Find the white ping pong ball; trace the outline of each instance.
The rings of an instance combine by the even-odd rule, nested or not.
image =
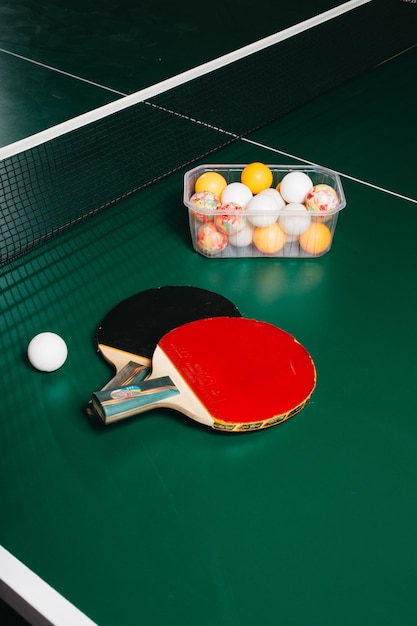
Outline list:
[[[238,182],[232,182],[227,185],[222,192],[221,196],[221,200],[222,204],[227,204],[231,202],[237,204],[244,209],[253,196],[251,191],[248,186],[242,183]]]
[[[304,204],[298,203],[289,203],[285,208],[283,213],[279,218],[279,224],[286,234],[290,236],[297,236],[303,233],[309,228],[311,221],[311,215]]]
[[[260,194],[258,195],[268,195],[275,199],[280,208],[282,208],[285,206],[285,202],[280,193],[277,189],[270,187],[272,188],[267,188],[258,193]]]
[[[51,372],[60,368],[65,362],[67,358],[68,352],[67,346],[64,340],[58,335],[52,332],[42,332],[34,337],[28,344],[27,354],[29,361],[33,367],[40,371],[47,372]]]
[[[304,203],[307,194],[313,186],[313,183],[311,179],[305,172],[299,171],[291,171],[284,176],[279,187],[279,191],[281,195],[287,203]]]
[[[229,243],[234,246],[239,248],[248,246],[252,243],[254,227],[250,224],[246,224],[246,226],[241,230],[235,233],[234,233],[229,236]]]
[[[264,227],[271,226],[277,219],[280,212],[281,208],[275,199],[269,195],[260,193],[250,200],[246,207],[247,217],[252,225],[258,227]]]

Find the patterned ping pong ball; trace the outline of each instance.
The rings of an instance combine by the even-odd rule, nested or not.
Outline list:
[[[271,169],[265,164],[258,162],[254,162],[247,165],[243,170],[241,174],[241,182],[249,187],[253,194],[256,194],[272,185],[273,177]]]
[[[200,175],[197,179],[195,183],[195,192],[204,191],[210,191],[215,195],[220,198],[223,190],[227,183],[226,179],[219,173],[214,171],[207,171]]]
[[[214,256],[224,250],[228,243],[228,237],[217,229],[213,222],[208,222],[200,227],[197,233],[197,246],[201,252],[208,256]]]
[[[252,199],[253,195],[250,189],[244,184],[240,182],[232,182],[227,185],[223,190],[221,196],[221,200],[222,204],[234,203],[239,205],[243,208],[245,208],[250,200]]]
[[[296,236],[301,234],[310,227],[311,217],[305,205],[300,203],[289,203],[285,208],[284,214],[279,216],[279,224],[286,234],[292,236]]]
[[[243,208],[239,205],[231,202],[226,204],[221,204],[215,212],[219,214],[214,217],[214,223],[217,229],[224,234],[229,235],[236,233],[243,229],[247,223],[247,219]]]
[[[308,192],[313,188],[313,183],[311,179],[305,172],[299,171],[291,171],[284,176],[280,184],[279,190],[282,196],[287,203],[304,203]]]
[[[318,255],[326,251],[329,247],[331,243],[332,237],[330,230],[323,222],[312,222],[308,229],[300,235],[299,240],[300,245],[303,250],[312,255]]]
[[[57,334],[50,332],[44,332],[35,336],[30,342],[27,349],[27,354],[29,361],[33,367],[40,371],[47,372],[51,372],[60,368],[65,362],[67,358],[68,352],[67,346],[64,340]]]
[[[306,197],[306,206],[308,210],[318,212],[327,212],[336,209],[339,205],[339,198],[335,189],[326,184],[317,184],[309,191]]]
[[[286,242],[286,235],[277,222],[274,223],[266,227],[255,227],[253,235],[253,242],[258,250],[266,254],[273,254],[281,250],[284,246]]]
[[[258,195],[254,196],[246,206],[247,216],[252,225],[259,227],[267,227],[274,223],[278,218],[281,208],[280,206],[274,198],[267,194],[258,193]]]
[[[220,204],[219,198],[213,193],[209,191],[200,191],[193,194],[190,199],[190,203],[197,209],[205,211],[209,211],[209,213],[204,213],[197,211],[193,211],[193,214],[196,219],[201,222],[205,222],[213,220],[213,216],[212,212],[214,212]]]

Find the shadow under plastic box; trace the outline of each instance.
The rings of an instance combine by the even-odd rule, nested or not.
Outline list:
[[[232,238],[228,237],[224,248],[220,250],[211,249],[202,242],[202,229],[210,224],[209,228],[214,228],[215,217],[219,217],[219,210],[197,208],[192,204],[191,199],[195,191],[195,185],[198,178],[206,172],[216,172],[222,175],[228,184],[235,182],[241,182],[241,175],[246,164],[204,164],[189,170],[184,177],[184,190],[183,201],[188,210],[190,231],[193,247],[197,252],[209,258],[252,258],[256,257],[301,258],[312,258],[321,256],[329,251],[331,247],[339,213],[346,205],[346,201],[339,175],[334,171],[317,166],[309,165],[268,165],[272,173],[273,177],[271,188],[276,188],[287,173],[295,171],[303,172],[309,176],[314,186],[322,184],[332,187],[336,192],[340,202],[336,208],[325,211],[317,211],[309,210],[310,226],[319,223],[324,224],[327,229],[325,233],[329,241],[325,248],[317,251],[306,251],[300,244],[299,236],[284,236],[285,244],[276,251],[267,253],[260,250],[253,242],[253,236],[249,237],[247,233]],[[301,211],[288,210],[284,207],[279,210],[276,221],[279,223],[280,218],[287,217],[294,219],[305,216],[305,210]],[[250,224],[251,215],[255,215],[249,210],[243,210],[242,214],[245,220]],[[221,210],[221,215],[236,216],[236,210],[229,211]],[[235,245],[235,238],[240,244],[250,241],[247,245]],[[283,238],[280,231],[279,238]],[[318,228],[313,226],[312,231]],[[277,243],[277,248],[282,244]],[[254,231],[252,227],[252,236]]]

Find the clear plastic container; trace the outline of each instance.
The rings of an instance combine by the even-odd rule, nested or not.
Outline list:
[[[312,185],[304,200],[295,202],[281,199],[281,206],[277,204],[271,205],[270,199],[251,201],[243,207],[226,204],[206,208],[207,202],[196,204],[194,198],[196,181],[205,173],[215,172],[221,175],[227,183],[241,183],[241,176],[246,164],[204,164],[189,170],[184,177],[184,204],[188,209],[190,230],[193,247],[199,253],[208,258],[239,258],[256,257],[289,258],[312,258],[321,256],[331,249],[339,212],[347,205],[339,175],[333,171],[316,166],[304,165],[268,165],[273,177],[270,189],[281,191],[280,183],[286,175],[293,172],[301,172],[310,178]],[[264,190],[252,196],[265,195]],[[266,194],[274,196],[275,191]]]

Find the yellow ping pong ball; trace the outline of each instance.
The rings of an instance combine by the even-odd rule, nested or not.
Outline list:
[[[195,183],[195,193],[203,191],[212,192],[216,197],[220,198],[223,191],[227,184],[226,180],[220,173],[213,171],[207,171],[200,175],[197,179]]]
[[[268,188],[272,185],[273,179],[273,175],[271,169],[266,165],[260,162],[254,162],[246,165],[241,174],[241,182],[249,187],[253,194],[257,194],[263,190]]]
[[[67,346],[64,340],[58,335],[52,332],[42,332],[34,337],[28,344],[27,352],[28,360],[35,369],[45,372],[51,372],[60,368],[65,362],[67,358],[68,352]]]

